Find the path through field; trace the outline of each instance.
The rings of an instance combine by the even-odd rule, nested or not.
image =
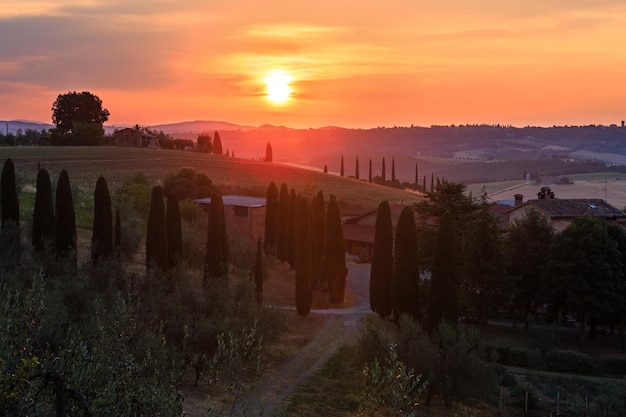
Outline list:
[[[361,322],[364,316],[371,313],[369,305],[369,265],[348,265],[347,289],[355,298],[354,307],[347,308],[311,310],[311,315],[322,315],[327,316],[323,324],[315,335],[298,354],[285,364],[269,379],[263,382],[236,403],[231,415],[236,416],[243,415],[264,416],[280,415],[284,407],[284,402],[297,386],[301,382],[317,369],[339,348],[345,343],[353,341],[358,334]]]

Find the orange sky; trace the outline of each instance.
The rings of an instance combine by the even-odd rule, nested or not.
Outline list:
[[[108,124],[135,124],[146,125],[193,120],[216,120],[251,125],[269,124],[302,127],[338,126],[367,128],[376,126],[487,123],[546,126],[620,123],[626,116],[626,4],[621,0],[498,0],[439,1],[407,0],[260,1],[222,0],[3,0],[0,10],[0,120],[24,119],[51,122],[51,105],[59,93],[87,90],[99,96],[111,114]],[[272,104],[265,96],[264,77],[277,68],[290,76],[291,99],[283,105]]]

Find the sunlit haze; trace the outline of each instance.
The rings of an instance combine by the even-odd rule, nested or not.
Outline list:
[[[626,118],[626,53],[626,3],[620,0],[489,1],[353,0],[304,2],[224,0],[132,0],[3,0],[0,10],[0,120],[22,119],[51,122],[51,107],[57,95],[71,91],[89,91],[99,96],[110,113],[109,124],[149,125],[192,120],[214,120],[250,125],[271,124],[305,128],[327,126],[364,127],[478,123],[551,126],[619,123]]]

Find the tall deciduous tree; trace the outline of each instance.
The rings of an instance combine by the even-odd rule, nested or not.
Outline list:
[[[344,299],[347,271],[345,260],[345,246],[341,221],[341,215],[338,202],[335,196],[331,195],[329,200],[328,207],[326,214],[323,262],[324,262],[324,272],[328,280],[329,296],[330,303],[341,303]]]
[[[104,177],[100,176],[96,183],[94,198],[94,214],[92,234],[91,259],[95,263],[101,258],[111,257],[113,254],[113,222],[111,200],[108,186]]]
[[[266,205],[264,231],[264,248],[267,254],[271,254],[275,253],[277,248],[278,230],[278,189],[275,183],[272,181],[269,185],[266,194]]]
[[[214,133],[212,149],[213,153],[217,155],[221,155],[223,152],[222,144],[219,133],[217,131]]]
[[[508,273],[516,279],[516,287],[514,299],[518,306],[523,308],[525,315],[525,329],[529,327],[528,315],[532,313],[536,305],[543,301],[541,296],[542,280],[543,271],[547,263],[547,259],[554,235],[554,229],[548,217],[543,215],[538,210],[529,210],[525,216],[520,219],[515,219],[509,227],[505,243],[505,247]]]
[[[209,209],[209,213],[207,229],[207,237],[203,285],[205,289],[214,284],[216,279],[226,278],[227,273],[228,249],[225,222],[225,215],[222,197],[218,194],[213,194],[211,198],[211,204]]]
[[[270,142],[268,142],[266,146],[266,150],[265,161],[268,162],[272,162],[273,160],[273,155],[272,148]]]
[[[283,183],[280,188],[278,204],[277,216],[277,257],[282,262],[286,261],[288,256],[287,251],[289,226],[290,198],[287,184]]]
[[[67,171],[63,169],[60,174],[57,184],[55,202],[55,245],[57,260],[66,260],[69,264],[75,270],[77,266],[76,247],[76,231],[75,212],[69,177]]]
[[[169,259],[169,267],[172,268],[176,266],[182,258],[182,239],[181,218],[179,201],[176,192],[171,192],[167,199],[166,222],[166,227],[167,243]]]
[[[296,308],[299,315],[303,316],[307,316],[310,311],[312,303],[311,258],[311,213],[308,200],[300,195],[297,202],[298,206],[297,212],[298,214],[296,231],[297,240],[295,258],[295,270],[296,288],[295,292],[296,304]]]
[[[254,277],[255,285],[255,289],[254,296],[255,294],[255,299],[258,303],[262,303],[263,299],[263,289],[264,273],[263,258],[262,243],[259,237],[257,244],[257,248]]]
[[[406,314],[418,322],[420,318],[419,287],[420,275],[418,261],[417,233],[413,209],[407,206],[402,211],[399,218],[396,230],[395,243],[395,253],[392,286],[392,308],[394,319],[399,321],[401,314]]]
[[[163,193],[161,186],[153,186],[151,193],[151,199],[147,225],[146,244],[146,267],[150,269],[156,265],[162,271],[167,271],[169,266],[168,250],[167,245],[167,237],[165,219],[165,209]]]
[[[51,182],[48,171],[44,169],[40,169],[37,176],[35,201],[33,215],[32,236],[31,243],[35,249],[40,250],[44,248],[47,243],[52,244],[54,236],[54,215]]]
[[[107,121],[110,114],[109,111],[102,107],[102,101],[98,96],[86,91],[77,94],[75,91],[64,94],[59,94],[52,107],[52,122],[64,133],[72,132],[77,124],[96,124],[101,126]]]
[[[370,294],[370,306],[373,312],[384,318],[392,314],[391,291],[394,258],[393,257],[393,234],[390,207],[388,201],[383,201],[378,205],[375,227],[375,234],[371,265],[369,290]]]
[[[579,313],[581,318],[580,335],[581,344],[585,343],[585,328],[590,317],[605,317],[610,315],[617,303],[623,303],[618,291],[622,273],[621,255],[618,251],[618,245],[609,235],[606,224],[602,220],[590,218],[578,218],[563,231],[555,236],[544,272],[545,290],[549,297],[552,305],[564,309],[570,309]]]
[[[14,164],[11,158],[8,158],[3,165],[2,173],[0,181],[0,205],[2,220],[2,228],[5,228],[9,222],[10,222],[19,227],[19,202],[17,194],[17,189],[16,185]]]
[[[441,321],[444,321],[451,325],[456,326],[458,318],[459,305],[458,296],[458,286],[456,273],[457,261],[457,240],[454,223],[450,212],[446,212],[441,218],[436,238],[433,255],[433,261],[431,273],[431,285],[428,309],[427,326],[429,332],[431,333],[437,329]]]

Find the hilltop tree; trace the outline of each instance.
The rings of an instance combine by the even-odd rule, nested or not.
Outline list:
[[[19,228],[19,203],[16,184],[14,164],[11,158],[8,158],[5,162],[3,166],[0,182],[0,207],[2,219],[2,227],[3,231],[7,227],[9,223],[12,223]]]
[[[104,177],[100,176],[96,183],[94,198],[94,214],[92,234],[91,259],[94,264],[101,258],[111,257],[113,253],[113,223],[111,201],[110,195],[107,183]]]
[[[383,201],[378,205],[375,227],[375,232],[370,274],[370,306],[373,312],[384,318],[390,315],[392,311],[391,296],[391,279],[393,272],[393,237],[390,207],[388,201]]]
[[[176,266],[182,258],[182,241],[181,218],[179,201],[176,192],[171,192],[167,198],[166,225],[167,244],[169,259],[169,267],[172,268]]]
[[[76,246],[76,230],[75,213],[69,177],[67,171],[63,169],[60,174],[57,184],[55,202],[55,247],[57,260],[67,260],[74,271],[77,267]]]
[[[75,128],[78,124],[87,125],[95,124],[101,127],[107,121],[110,114],[109,111],[102,107],[102,101],[98,96],[86,91],[77,94],[75,91],[64,94],[59,94],[52,107],[52,121],[60,131],[64,133],[73,132]]]
[[[297,313],[302,316],[307,316],[310,311],[312,303],[312,281],[311,277],[312,273],[311,256],[311,214],[309,204],[306,198],[300,196],[298,199],[298,214],[296,231],[297,241],[295,251],[295,272],[296,288],[295,293]]]
[[[256,257],[254,279],[255,285],[255,289],[254,296],[255,294],[255,299],[258,303],[262,303],[263,299],[263,289],[264,273],[263,258],[262,243],[259,237],[257,244],[257,250]]]
[[[341,158],[340,175],[342,178],[344,175],[344,159],[342,154]]]
[[[265,161],[267,162],[271,162],[273,161],[273,157],[272,148],[270,142],[268,142],[266,146],[266,150]]]
[[[264,248],[267,253],[275,253],[277,248],[278,232],[278,189],[275,183],[272,181],[268,187],[266,194],[266,205],[264,231]]]
[[[156,266],[162,271],[167,271],[169,267],[169,263],[167,243],[167,237],[165,219],[165,210],[163,192],[161,186],[153,186],[151,193],[151,199],[147,225],[146,244],[146,267],[150,269]]]
[[[223,151],[222,144],[219,133],[216,131],[214,134],[212,149],[214,154],[218,155],[222,155]]]
[[[339,206],[335,196],[331,194],[326,214],[324,241],[324,252],[323,256],[324,264],[324,273],[328,280],[329,296],[330,303],[342,303],[344,298],[347,270],[345,260],[345,246],[341,221],[341,216]]]
[[[44,248],[47,243],[52,243],[54,236],[54,218],[51,180],[48,171],[44,169],[40,169],[37,176],[35,201],[33,215],[32,236],[31,243],[35,249],[40,250]]]
[[[357,180],[360,179],[359,170],[359,160],[357,156],[356,158],[355,173],[355,177]]]
[[[225,215],[222,197],[217,193],[212,195],[210,204],[207,228],[207,237],[203,283],[203,288],[207,289],[212,281],[216,279],[226,278],[227,273],[228,249],[225,222]]]
[[[289,192],[287,184],[283,183],[281,186],[279,194],[277,214],[277,256],[280,261],[283,262],[287,260],[287,251],[288,239],[289,221],[290,203]]]
[[[212,139],[208,133],[201,133],[197,138],[197,144],[196,144],[198,153],[199,152],[206,153],[211,153],[213,150]]]
[[[417,322],[420,318],[419,287],[420,274],[418,262],[417,235],[413,209],[407,206],[402,211],[399,218],[397,226],[395,240],[395,253],[391,294],[392,296],[392,307],[394,319],[399,321],[401,314],[407,314]]]
[[[430,295],[428,309],[428,324],[427,326],[429,333],[436,331],[441,321],[446,321],[449,325],[456,326],[458,318],[459,303],[458,298],[458,286],[456,274],[457,259],[457,246],[455,228],[451,212],[446,212],[441,218],[436,237],[433,254],[433,263],[431,271],[431,282]]]

